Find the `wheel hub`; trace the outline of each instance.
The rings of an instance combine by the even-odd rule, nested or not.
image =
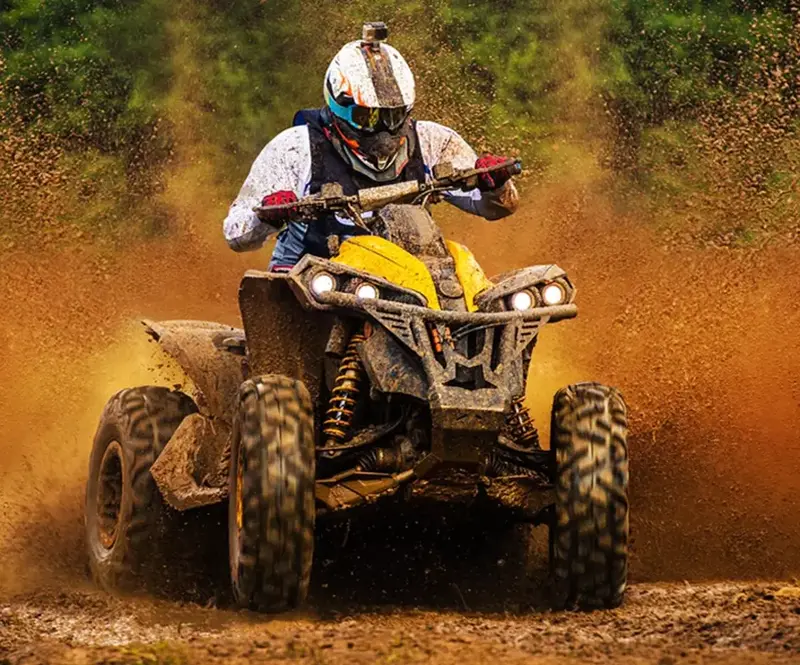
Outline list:
[[[116,541],[121,510],[123,485],[122,450],[118,442],[112,441],[107,448],[103,457],[100,468],[97,499],[97,525],[99,541],[104,548],[111,549]]]
[[[237,470],[236,477],[236,493],[235,497],[236,501],[236,522],[238,531],[241,531],[243,526],[243,489],[244,461],[242,451],[240,451],[236,466]]]

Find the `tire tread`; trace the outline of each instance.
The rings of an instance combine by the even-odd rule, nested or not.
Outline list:
[[[166,507],[149,470],[183,419],[198,410],[194,402],[184,393],[157,386],[145,386],[122,390],[112,396],[105,406],[94,441],[86,493],[86,516],[87,542],[92,576],[102,587],[108,589],[133,589],[146,586],[148,581],[143,574],[148,566],[166,555],[166,541],[163,520]],[[98,557],[93,515],[95,509],[97,476],[106,447],[115,440],[121,445],[124,466],[127,470],[128,486],[122,489],[130,495],[129,503],[123,499],[119,533],[109,556]]]
[[[627,408],[623,397],[616,389],[595,383],[584,383],[570,386],[559,391],[554,398],[551,430],[552,448],[555,452],[557,468],[555,482],[556,497],[555,516],[551,529],[556,606],[586,609],[618,606],[622,601],[627,581],[629,524],[627,491],[628,483]]]
[[[313,554],[315,461],[314,434],[311,398],[303,383],[281,376],[268,375],[246,381],[239,391],[239,435],[232,461],[231,522],[234,516],[235,489],[233,483],[241,445],[246,465],[243,481],[243,526],[237,570],[232,570],[235,598],[240,605],[263,611],[279,611],[299,606],[307,596]],[[232,528],[231,537],[236,538],[236,532]]]

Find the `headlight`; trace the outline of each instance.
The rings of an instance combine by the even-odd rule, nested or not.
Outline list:
[[[542,288],[542,297],[545,304],[551,306],[558,305],[565,301],[566,293],[563,287],[557,283],[552,283]]]
[[[511,296],[510,302],[513,309],[519,311],[525,311],[531,309],[534,304],[534,299],[532,294],[528,291],[519,291]]]
[[[355,293],[356,296],[361,299],[374,299],[378,298],[379,293],[377,288],[373,285],[365,282],[361,284],[356,288]]]
[[[311,281],[311,289],[317,296],[334,290],[336,286],[336,282],[333,276],[327,273],[321,272],[314,276]]]

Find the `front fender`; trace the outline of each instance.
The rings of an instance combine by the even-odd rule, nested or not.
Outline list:
[[[143,320],[147,332],[160,346],[170,359],[176,362],[193,384],[192,389],[188,391],[195,400],[201,413],[231,424],[233,415],[233,408],[238,390],[245,377],[244,357],[238,353],[244,352],[244,333],[240,330],[220,323],[184,320],[158,322]]]
[[[547,264],[528,267],[507,272],[492,278],[493,286],[481,292],[476,298],[476,303],[481,310],[491,310],[491,303],[499,300],[517,291],[530,288],[557,280],[561,281],[567,290],[566,303],[572,303],[575,297],[576,290],[568,278],[564,270],[554,264]]]

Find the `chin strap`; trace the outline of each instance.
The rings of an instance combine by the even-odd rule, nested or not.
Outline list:
[[[398,178],[408,163],[416,145],[416,140],[413,125],[409,124],[400,147],[398,151],[383,170],[379,171],[360,157],[360,147],[357,141],[346,136],[328,109],[324,108],[322,113],[323,127],[323,132],[341,158],[356,172],[376,182],[383,183],[392,181]]]

